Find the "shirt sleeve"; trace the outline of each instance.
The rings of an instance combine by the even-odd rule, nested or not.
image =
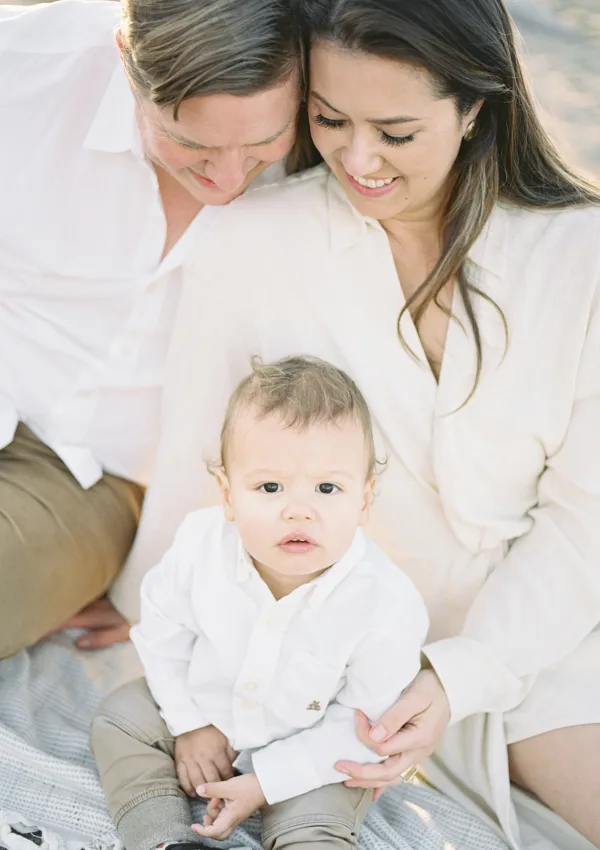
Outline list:
[[[345,684],[318,723],[287,738],[275,741],[254,753],[252,757],[254,769],[268,803],[273,804],[302,794],[325,785],[343,782],[347,777],[335,769],[334,764],[341,759],[365,763],[382,761],[379,756],[360,742],[355,733],[355,709],[361,709],[373,722],[393,704],[418,673],[420,666],[420,652],[428,627],[427,612],[420,597],[415,591],[400,603],[392,599],[387,599],[395,613],[390,617],[381,616],[386,625],[361,642],[348,662]]]
[[[189,517],[182,525],[171,548],[167,552],[160,563],[149,571],[142,582],[141,595],[141,621],[131,630],[131,637],[143,666],[149,688],[172,735],[176,736],[209,724],[195,702],[189,684],[189,669],[193,650],[198,634],[190,602],[191,597],[189,575],[189,546],[187,530]]]
[[[429,644],[424,651],[443,684],[450,702],[452,724],[474,713],[510,710],[521,702],[537,673],[562,659],[575,649],[600,622],[600,311],[596,310],[591,319],[581,357],[572,413],[568,429],[560,449],[547,459],[545,469],[539,480],[537,505],[531,512],[532,526],[527,534],[513,542],[507,555],[488,578],[468,613],[462,635]]]

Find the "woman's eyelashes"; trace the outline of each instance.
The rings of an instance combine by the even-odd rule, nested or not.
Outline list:
[[[383,143],[393,147],[406,144],[414,140],[414,134],[408,134],[404,136],[394,136],[387,133],[382,130],[378,130]],[[346,122],[341,119],[330,119],[324,116],[320,113],[313,116],[314,122],[321,127],[334,130],[343,128]]]

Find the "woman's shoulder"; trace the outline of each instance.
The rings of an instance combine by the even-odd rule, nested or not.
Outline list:
[[[562,209],[535,209],[519,207],[504,202],[500,202],[491,218],[504,221],[512,243],[528,242],[533,237],[554,242],[575,239],[578,243],[584,240],[592,239],[595,246],[599,246],[600,224],[600,205],[591,205],[573,206]]]
[[[502,278],[505,270],[515,282],[514,295],[522,288],[523,272],[527,269],[527,279],[534,288],[536,280],[547,294],[551,290],[565,291],[564,282],[567,278],[582,293],[586,291],[591,294],[600,284],[600,206],[589,205],[559,209],[528,209],[500,203],[493,212],[487,227],[472,253],[472,257],[478,263],[478,256],[489,262],[491,269],[500,269]]]

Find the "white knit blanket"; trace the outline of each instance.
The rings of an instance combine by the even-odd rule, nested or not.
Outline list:
[[[99,653],[85,654],[74,650],[67,633],[0,663],[0,845],[12,850],[29,850],[26,845],[9,827],[19,822],[45,828],[46,850],[78,850],[83,847],[98,850],[119,850],[118,842],[107,814],[93,759],[87,744],[90,721],[103,694],[137,675],[137,666],[131,645],[121,645]],[[481,823],[448,799],[430,788],[411,784],[389,791],[371,811],[361,833],[360,847],[365,850],[506,850],[506,846]],[[206,844],[222,848],[245,847],[259,850],[257,819],[252,819],[227,842]]]

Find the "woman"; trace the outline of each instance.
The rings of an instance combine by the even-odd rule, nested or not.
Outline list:
[[[218,425],[228,393],[247,369],[250,353],[269,359],[304,350],[331,360],[354,376],[367,396],[388,461],[370,532],[417,582],[427,600],[433,624],[423,670],[411,688],[372,730],[359,725],[358,734],[390,758],[384,766],[339,765],[358,784],[383,788],[436,749],[425,768],[432,781],[494,819],[513,848],[525,846],[527,836],[519,832],[509,779],[533,794],[596,846],[600,846],[599,796],[600,710],[600,452],[596,449],[600,427],[600,193],[563,163],[539,123],[520,66],[512,27],[500,0],[313,0],[307,12],[312,51],[308,111],[313,140],[326,164],[276,189],[262,189],[222,211],[213,230],[232,239],[227,254],[215,242],[198,252],[197,274],[190,276],[172,352],[165,444],[127,580],[131,582],[165,544],[182,510],[213,499],[202,456],[214,456]],[[121,604],[135,614],[134,593],[121,583]],[[210,297],[198,293],[195,277],[210,282]]]
[[[27,9],[0,7],[0,109],[3,130],[0,140],[0,515],[0,659],[10,655],[64,624],[88,629],[77,645],[97,648],[127,637],[128,625],[102,597],[123,563],[133,538],[160,431],[160,402],[165,356],[180,293],[182,270],[190,249],[210,229],[210,210],[239,196],[269,166],[286,158],[294,143],[300,93],[301,65],[299,29],[288,4],[277,0],[124,0],[123,4],[63,2]]]

